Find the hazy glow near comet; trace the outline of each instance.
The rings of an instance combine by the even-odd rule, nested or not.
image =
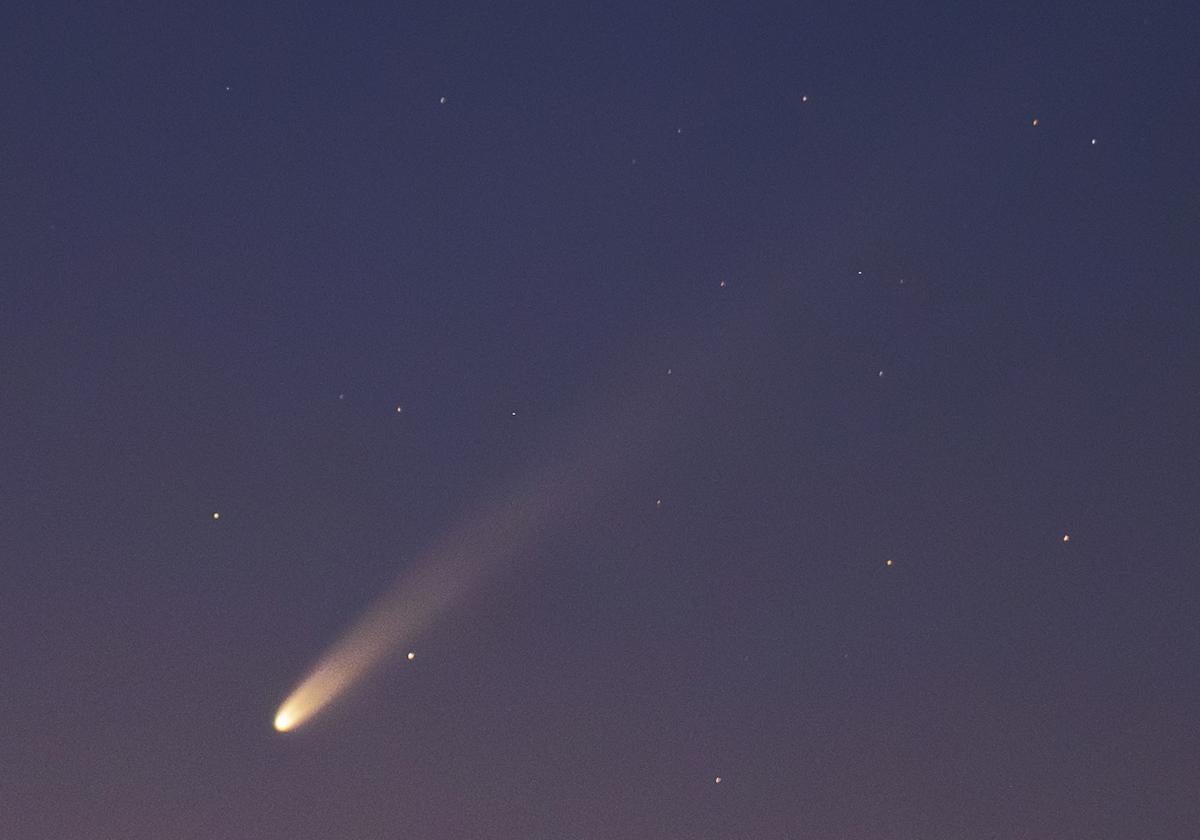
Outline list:
[[[600,404],[606,408],[586,414],[581,425],[547,449],[548,456],[502,493],[491,497],[441,540],[422,552],[390,589],[327,651],[276,711],[273,727],[283,733],[302,727],[389,658],[416,658],[408,647],[399,647],[426,629],[450,608],[459,605],[491,578],[523,567],[547,531],[576,527],[595,512],[606,492],[622,485],[624,475],[644,465],[652,456],[652,444],[663,430],[667,407],[678,408],[678,394],[653,390],[654,379],[632,389],[627,379],[618,390],[624,398]]]
[[[616,421],[598,433],[593,427],[575,445],[565,447],[566,456],[531,472],[506,494],[496,497],[462,521],[456,529],[417,558],[405,574],[323,656],[277,710],[273,726],[280,732],[293,731],[306,723],[390,657],[413,659],[416,655],[400,647],[490,579],[517,566],[549,528],[574,525],[589,512],[601,491],[610,485],[616,474],[640,462],[625,423]],[[641,425],[645,418],[629,417],[629,422]]]
[[[383,597],[324,654],[313,669],[280,706],[274,718],[274,728],[281,732],[291,731],[306,723],[396,651],[399,644],[424,628],[449,606],[487,578],[490,564],[480,561],[493,559],[497,550],[510,553],[516,533],[505,534],[490,517],[483,517],[470,527],[462,528],[418,565],[417,569],[404,577]],[[482,540],[490,525],[496,539],[490,553]],[[457,544],[458,551],[448,551],[450,544]]]

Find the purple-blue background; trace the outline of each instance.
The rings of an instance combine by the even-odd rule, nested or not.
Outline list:
[[[195,4],[29,4],[0,16],[0,837],[13,840],[608,838],[1193,840],[1200,835],[1200,566],[1200,26],[1191,4],[533,4]],[[276,707],[322,649],[430,543],[549,449],[580,411],[636,412],[646,392],[620,383],[656,379],[673,412],[650,457],[606,492],[585,524],[546,532],[529,573],[506,577],[415,640],[416,661],[394,663],[309,728],[281,737],[269,726]]]

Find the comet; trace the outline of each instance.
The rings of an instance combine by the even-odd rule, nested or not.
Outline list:
[[[280,732],[292,731],[308,722],[399,650],[401,645],[429,626],[450,607],[463,600],[506,566],[522,549],[528,548],[542,525],[562,506],[553,503],[546,489],[487,505],[430,550],[414,564],[415,568],[400,578],[323,656],[277,710],[273,726]]]
[[[582,528],[614,493],[636,484],[636,479],[663,452],[665,438],[677,433],[678,419],[707,398],[708,389],[734,373],[738,355],[728,352],[727,346],[757,346],[769,308],[766,303],[722,332],[723,342],[695,341],[703,337],[659,335],[648,344],[629,348],[631,355],[602,392],[609,397],[563,423],[525,470],[473,507],[445,534],[422,550],[395,581],[321,656],[278,708],[273,720],[276,731],[287,734],[307,725],[386,662],[413,659],[411,643],[450,610],[460,608],[494,579],[518,571],[529,572],[540,542],[553,532]],[[690,377],[671,375],[677,368],[647,364],[646,358],[671,358],[689,362]],[[661,509],[664,501],[659,497],[650,509]]]
[[[465,602],[490,580],[528,562],[541,539],[551,530],[577,527],[629,470],[647,462],[667,407],[679,408],[658,388],[658,396],[627,387],[622,389],[629,398],[608,403],[618,408],[589,413],[573,434],[560,434],[542,462],[462,518],[452,530],[421,553],[392,585],[322,656],[277,709],[273,728],[288,733],[306,725],[388,660],[402,658],[415,637],[452,608]]]

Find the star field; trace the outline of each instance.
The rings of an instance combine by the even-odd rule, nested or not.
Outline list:
[[[204,7],[37,7],[6,13],[0,31],[6,184],[0,199],[4,411],[0,413],[0,674],[0,838],[630,838],[797,840],[971,838],[1195,838],[1200,825],[1198,572],[1200,319],[1198,18],[1188,6],[711,6],[300,5],[285,11],[219,3]],[[310,720],[283,704],[314,669],[337,692]],[[323,655],[349,637],[360,647],[322,673]]]

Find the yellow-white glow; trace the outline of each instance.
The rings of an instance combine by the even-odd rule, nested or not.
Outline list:
[[[553,482],[496,503],[468,519],[417,563],[322,656],[308,676],[294,689],[277,711],[274,724],[279,731],[291,731],[304,725],[400,650],[412,661],[416,652],[400,647],[497,572],[547,523],[561,499],[550,491],[560,483]]]
[[[275,728],[282,732],[293,730],[309,721],[383,660],[394,644],[393,639],[406,629],[403,613],[395,609],[395,604],[388,603],[383,606],[394,607],[391,611],[378,609],[370,613],[324,656],[312,672],[296,688],[280,707],[275,717]],[[422,615],[421,611],[414,610],[413,615]]]
[[[283,733],[297,730],[368,678],[381,664],[404,657],[413,661],[416,652],[407,647],[449,610],[460,606],[493,578],[520,568],[538,554],[533,550],[549,529],[574,528],[605,494],[629,484],[626,476],[653,454],[653,443],[665,428],[670,401],[655,397],[661,390],[653,381],[644,383],[646,396],[607,401],[621,410],[588,412],[578,428],[555,439],[558,444],[508,487],[486,496],[480,507],[464,516],[450,532],[424,549],[389,590],[334,642],[281,704],[274,717],[274,728]]]

